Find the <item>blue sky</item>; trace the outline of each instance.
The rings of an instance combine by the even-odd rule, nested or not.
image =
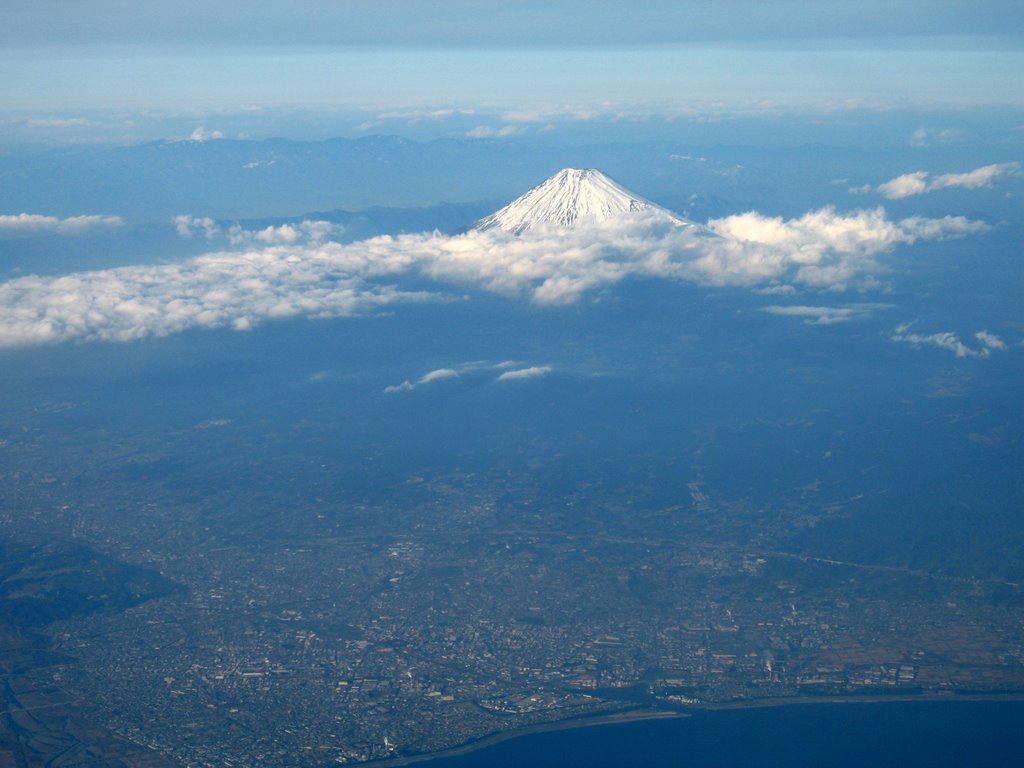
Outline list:
[[[832,109],[846,107],[1024,105],[1019,73],[1024,71],[1024,6],[1018,2],[843,2],[655,1],[640,3],[564,0],[529,2],[402,0],[301,1],[285,3],[89,0],[6,0],[0,30],[0,96],[7,112],[103,109],[239,110],[248,108],[385,107],[475,105],[503,108],[751,108]]]

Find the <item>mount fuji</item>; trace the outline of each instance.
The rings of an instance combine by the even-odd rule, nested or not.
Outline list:
[[[498,211],[478,221],[472,228],[477,231],[502,230],[519,235],[534,229],[561,228],[569,229],[586,225],[599,224],[624,217],[644,217],[688,227],[699,227],[621,186],[599,170],[565,168]]]

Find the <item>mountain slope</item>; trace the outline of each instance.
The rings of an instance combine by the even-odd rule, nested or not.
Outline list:
[[[558,227],[571,228],[585,224],[597,224],[623,216],[642,214],[666,219],[681,225],[691,225],[691,223],[629,191],[598,170],[566,168],[559,172],[495,213],[480,220],[473,228],[479,231],[501,229],[518,235],[535,228]]]

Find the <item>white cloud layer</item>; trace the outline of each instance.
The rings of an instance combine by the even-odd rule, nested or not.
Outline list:
[[[891,338],[893,341],[911,344],[916,347],[927,346],[933,346],[953,352],[959,358],[973,357],[980,358],[989,358],[993,350],[1007,350],[1007,345],[1000,337],[983,330],[974,334],[974,338],[979,342],[980,346],[975,348],[966,345],[955,332],[939,332],[925,335],[908,332],[912,324],[902,324],[896,328]]]
[[[933,176],[924,170],[904,174],[874,187],[870,185],[854,188],[849,191],[857,193],[879,192],[889,199],[899,199],[933,192],[941,189],[954,188],[974,189],[991,187],[995,181],[1005,177],[1020,174],[1020,162],[1005,163],[988,165],[963,173],[952,173]]]
[[[369,285],[357,276],[338,274],[328,260],[318,258],[316,253],[301,254],[286,248],[268,248],[261,251],[210,254],[180,264],[126,267],[54,277],[27,276],[0,284],[0,347],[69,341],[127,341],[150,336],[162,336],[196,327],[249,329],[263,320],[296,316],[333,317],[365,313],[396,302],[426,300],[429,294],[402,292],[390,286]]]
[[[118,228],[124,225],[124,221],[117,216],[83,215],[65,218],[37,214],[21,213],[12,215],[0,215],[0,236],[7,234],[54,234],[70,236],[82,234],[100,229]]]
[[[234,241],[249,250],[214,253],[178,264],[128,267],[56,277],[24,277],[0,284],[0,347],[71,340],[127,340],[172,333],[196,326],[247,329],[264,320],[301,315],[315,317],[351,315],[396,302],[428,298],[423,292],[404,293],[392,285],[407,276],[476,287],[509,296],[523,296],[539,304],[571,303],[592,290],[605,288],[631,277],[683,280],[710,285],[738,285],[778,292],[784,284],[835,291],[874,285],[882,268],[876,257],[898,246],[919,240],[958,237],[986,230],[986,225],[962,217],[889,219],[882,207],[843,214],[827,207],[790,220],[751,212],[710,221],[706,227],[680,227],[658,216],[637,216],[573,230],[540,230],[521,237],[495,230],[448,237],[436,233],[378,237],[348,244],[324,240],[332,230],[326,221],[235,232]],[[175,220],[180,232],[213,237],[223,231],[209,219],[186,216]],[[819,322],[837,321],[837,315],[820,315]]]
[[[856,284],[871,284],[875,273],[882,271],[875,257],[903,244],[911,244],[922,239],[945,239],[985,231],[988,225],[961,217],[948,216],[940,219],[913,217],[896,222],[889,219],[882,207],[841,214],[829,206],[793,219],[769,217],[753,212],[710,221],[708,226],[723,237],[721,242],[707,247],[695,265],[707,282],[750,284],[769,281],[801,284],[809,287],[842,290]]]

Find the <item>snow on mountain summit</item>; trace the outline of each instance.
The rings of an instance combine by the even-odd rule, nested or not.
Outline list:
[[[626,215],[639,213],[663,217],[681,225],[692,224],[685,220],[624,188],[597,169],[578,169],[568,168],[562,170],[500,210],[480,220],[473,228],[479,231],[501,229],[518,235],[535,228],[546,227],[574,228],[582,224],[596,224]]]

